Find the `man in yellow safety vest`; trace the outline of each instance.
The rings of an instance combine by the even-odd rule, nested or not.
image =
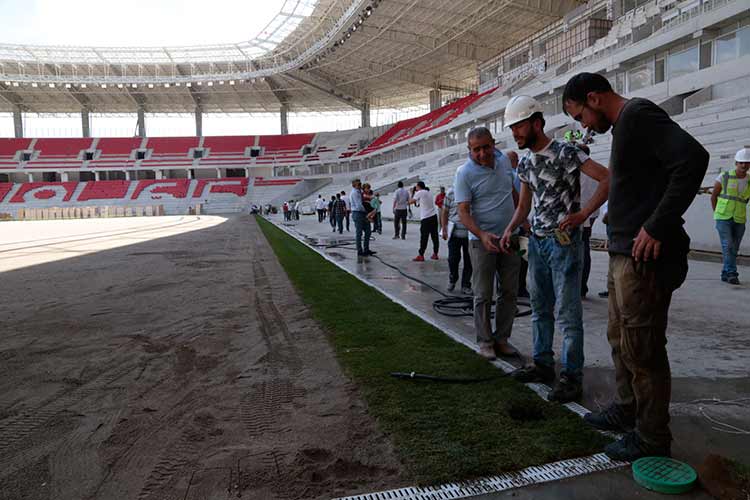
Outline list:
[[[734,169],[720,174],[717,178],[712,192],[711,201],[714,212],[714,217],[721,242],[723,258],[723,266],[721,274],[721,280],[734,285],[740,285],[736,263],[740,246],[745,230],[747,206],[750,196],[750,184],[748,180],[748,171],[750,167],[750,148],[743,148],[736,153]]]

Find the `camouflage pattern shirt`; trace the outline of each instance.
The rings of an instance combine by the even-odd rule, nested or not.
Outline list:
[[[520,181],[527,183],[533,194],[533,203],[532,232],[538,236],[550,236],[565,216],[580,210],[580,166],[589,159],[587,154],[575,145],[553,139],[544,149],[536,153],[529,150],[519,162],[517,170]]]

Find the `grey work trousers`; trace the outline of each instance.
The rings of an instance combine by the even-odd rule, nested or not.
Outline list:
[[[472,279],[474,298],[474,322],[477,341],[480,345],[489,344],[499,340],[507,341],[510,336],[516,312],[516,304],[521,257],[516,254],[500,254],[487,252],[480,240],[470,240],[470,255],[473,268]],[[493,289],[496,282],[497,294],[495,314],[495,333],[491,327],[491,308],[493,300]]]

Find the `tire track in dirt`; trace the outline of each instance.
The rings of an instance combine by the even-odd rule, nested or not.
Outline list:
[[[0,432],[0,475],[7,475],[11,470],[12,463],[14,471],[23,465],[16,457],[22,450],[41,445],[43,441],[53,439],[48,435],[43,435],[38,441],[34,436],[40,431],[44,431],[48,423],[63,411],[92,395],[97,394],[134,370],[137,366],[133,365],[124,366],[124,363],[105,370],[88,382],[78,387],[65,389],[47,399],[47,402],[33,409],[27,410],[5,422]],[[24,457],[26,462],[40,458],[39,453],[33,453]]]
[[[180,434],[179,439],[170,446],[150,472],[137,498],[141,500],[146,499],[157,493],[169,483],[176,475],[195,463],[198,458],[201,447],[198,436],[202,436],[210,429],[210,425],[205,421],[198,424],[197,429],[187,429]]]

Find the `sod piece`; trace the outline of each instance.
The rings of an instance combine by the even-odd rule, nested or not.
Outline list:
[[[600,452],[609,440],[586,426],[580,418],[562,406],[545,402],[524,385],[502,376],[502,372],[473,352],[392,301],[384,295],[334,265],[263,218],[257,217],[257,221],[290,279],[310,308],[315,319],[327,330],[339,361],[361,390],[369,411],[392,439],[398,454],[414,480],[423,485],[470,479]],[[413,372],[439,376],[493,379],[475,384],[455,384],[394,379],[390,372]]]

